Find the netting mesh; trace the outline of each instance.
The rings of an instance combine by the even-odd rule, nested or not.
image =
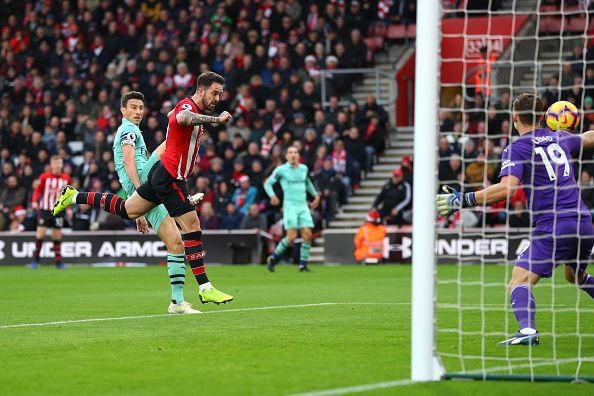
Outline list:
[[[542,279],[532,290],[536,303],[536,326],[540,334],[540,346],[510,347],[496,345],[520,329],[511,309],[509,294],[506,290],[517,255],[528,252],[530,263],[545,264],[547,260],[541,259],[534,241],[551,242],[554,253],[565,241],[553,237],[568,212],[581,210],[578,201],[569,210],[563,199],[565,190],[575,190],[575,185],[568,186],[562,182],[564,177],[575,177],[583,200],[589,210],[594,209],[594,153],[578,149],[571,158],[563,158],[565,149],[546,151],[534,142],[531,155],[524,167],[533,169],[530,184],[520,189],[505,202],[461,211],[438,221],[437,261],[437,350],[447,371],[484,375],[495,374],[526,374],[534,378],[538,376],[594,376],[594,299],[564,278],[564,262],[554,272],[550,279]],[[542,98],[545,109],[555,101],[566,100],[575,104],[583,115],[575,134],[594,129],[594,24],[588,2],[490,1],[487,6],[473,8],[471,2],[443,2],[442,6],[441,89],[439,152],[439,186],[449,185],[463,192],[480,190],[498,182],[504,149],[520,137],[514,126],[511,109],[514,98],[522,92],[535,93]],[[532,221],[547,212],[553,213],[549,233],[539,233]],[[543,194],[553,194],[553,208],[540,210],[535,204]],[[551,183],[543,185],[535,175],[548,170]],[[578,247],[584,244],[577,229],[564,235],[578,239]]]

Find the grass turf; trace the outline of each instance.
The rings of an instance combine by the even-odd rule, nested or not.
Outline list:
[[[0,359],[3,363],[0,378],[0,394],[170,394],[263,395],[290,394],[407,379],[410,371],[410,266],[344,267],[314,267],[311,274],[297,273],[295,268],[282,266],[272,275],[262,267],[246,266],[210,267],[208,275],[217,287],[235,296],[236,300],[227,305],[197,307],[207,314],[188,316],[149,316],[165,314],[169,296],[167,271],[162,267],[136,268],[72,268],[61,272],[47,266],[37,271],[13,267],[0,269]],[[505,299],[501,286],[509,269],[502,267],[464,267],[444,266],[439,269],[440,284],[438,294],[440,304],[456,303],[458,294],[466,309],[461,313],[443,304],[438,317],[439,329],[457,328],[460,319],[465,331],[501,332],[505,330],[506,317],[510,331],[516,330],[512,315],[501,310]],[[591,395],[592,387],[583,385],[448,381],[368,391],[364,394],[460,394],[482,393],[503,395],[519,391]],[[438,349],[452,357],[443,357],[449,371],[472,370],[481,367],[481,360],[455,358],[460,353],[470,356],[482,353],[501,360],[486,361],[486,367],[506,366],[509,357],[515,366],[525,363],[528,349],[497,348],[494,343],[502,337],[461,336],[441,331],[438,338]],[[544,308],[537,318],[549,332],[554,321],[557,334],[576,332],[576,313],[564,307],[576,305],[576,291],[570,287],[552,288],[545,283],[535,291],[537,301],[551,301],[552,292],[561,311],[553,322],[553,310]],[[545,362],[556,351],[558,358],[576,358],[575,338],[558,337],[554,349],[550,337],[543,337],[542,345],[531,350],[538,362]],[[29,323],[137,316],[151,317],[7,328],[2,326]],[[196,286],[188,275],[185,298],[197,305]],[[594,326],[591,312],[580,316],[581,328],[591,333]],[[593,338],[583,338],[582,356],[594,356]],[[489,286],[485,288],[448,281],[458,279],[469,282],[482,279]],[[556,373],[556,365],[538,366],[538,373]],[[575,373],[574,362],[559,366],[561,373]],[[592,303],[584,293],[578,304],[587,310],[592,308]],[[592,362],[582,365],[582,374],[594,375]],[[248,308],[308,305],[272,309],[242,310]],[[483,301],[487,311],[476,306]],[[518,368],[514,373],[529,372]]]

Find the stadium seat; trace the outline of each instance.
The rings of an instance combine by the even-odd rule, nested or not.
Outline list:
[[[387,38],[393,40],[400,39],[404,39],[406,36],[406,28],[404,24],[393,24],[388,27],[387,34]]]
[[[416,36],[416,24],[411,24],[406,26],[406,36],[409,38],[415,38]]]
[[[369,37],[364,39],[364,41],[367,46],[368,50],[369,50],[374,53],[378,51],[383,49],[384,45],[384,38],[382,37]]]

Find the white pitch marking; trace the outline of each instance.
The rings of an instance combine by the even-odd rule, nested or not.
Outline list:
[[[390,388],[395,387],[411,385],[415,383],[414,381],[410,380],[394,380],[396,381],[391,381],[346,387],[326,390],[309,392],[290,395],[293,396],[323,396],[342,395],[352,393],[356,393],[369,391],[373,390]]]
[[[96,318],[83,319],[34,323],[26,323],[0,326],[1,329],[28,327],[37,327],[57,325],[93,322],[110,321],[123,320],[177,316],[181,316],[183,315],[161,314],[155,314],[153,315],[143,315],[118,317]],[[211,314],[237,312],[280,309],[303,308],[321,306],[344,305],[409,305],[409,303],[382,303],[348,302],[323,302],[325,303],[306,304],[288,305],[274,306],[256,307],[202,312],[202,314]]]

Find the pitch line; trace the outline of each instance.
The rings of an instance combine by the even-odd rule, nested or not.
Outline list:
[[[18,328],[27,327],[39,327],[69,324],[109,321],[126,320],[165,317],[188,316],[186,315],[164,314],[154,314],[150,315],[144,315],[117,317],[94,318],[75,320],[70,320],[46,322],[34,323],[27,323],[8,325],[1,325],[0,329]],[[200,314],[215,314],[252,311],[281,309],[302,308],[325,306],[348,305],[411,305],[408,303],[393,303],[356,302],[323,302],[325,303],[302,304],[273,306],[257,307],[243,308],[203,312]]]
[[[325,390],[294,394],[289,396],[323,396],[342,395],[352,393],[357,393],[380,389],[411,385],[415,383],[415,381],[409,380],[397,380],[393,381],[383,382],[347,387]]]

